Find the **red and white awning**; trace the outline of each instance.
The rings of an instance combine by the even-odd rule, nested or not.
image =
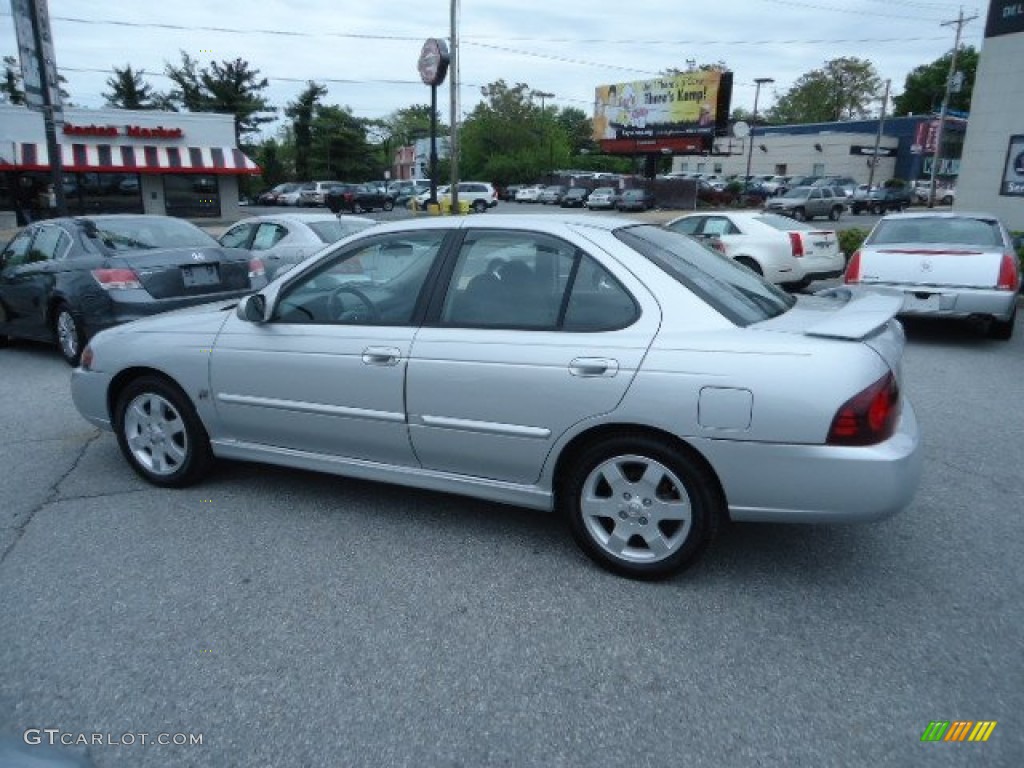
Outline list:
[[[239,149],[232,147],[194,147],[182,146],[61,143],[61,155],[63,171],[70,172],[171,173],[241,175],[259,174],[262,170]],[[0,154],[0,170],[49,171],[49,157],[46,144],[26,143],[13,144],[13,154],[9,151]]]

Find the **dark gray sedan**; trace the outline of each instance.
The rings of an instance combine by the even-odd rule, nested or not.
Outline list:
[[[222,247],[211,236],[187,221],[164,216],[142,215],[111,215],[52,219],[30,225],[17,234],[0,253],[0,345],[15,337],[57,342],[64,357],[71,365],[77,365],[86,340],[105,328],[158,313],[220,299],[238,298],[266,285],[264,262],[244,250]]]

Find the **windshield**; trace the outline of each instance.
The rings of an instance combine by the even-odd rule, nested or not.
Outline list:
[[[785,198],[806,198],[811,192],[811,187],[801,186],[800,187],[796,187],[786,192],[782,197]]]
[[[186,247],[206,247],[219,245],[214,238],[194,225],[184,220],[167,217],[133,217],[124,219],[106,218],[96,218],[87,221],[95,226],[94,236],[110,249],[121,251],[145,250],[161,248]],[[93,236],[91,228],[87,226],[86,232]]]
[[[616,237],[659,267],[667,274],[692,291],[709,305],[738,326],[745,326],[781,315],[796,303],[796,299],[741,265],[685,235],[650,225],[639,225],[614,231]]]
[[[911,218],[882,219],[866,241],[872,244],[918,243],[936,244],[955,244],[985,247],[1003,247],[1003,239],[1000,226],[995,220],[960,217],[909,217]]]

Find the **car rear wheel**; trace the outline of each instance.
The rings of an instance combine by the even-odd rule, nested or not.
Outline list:
[[[64,359],[73,367],[79,364],[84,343],[84,335],[80,324],[71,311],[67,304],[59,304],[54,317],[54,329],[59,348]]]
[[[684,569],[696,561],[714,538],[724,509],[714,478],[699,462],[654,437],[639,435],[612,437],[593,444],[580,455],[565,474],[558,493],[559,504],[568,521],[573,537],[586,554],[602,567],[627,577],[643,579],[665,578]]]
[[[837,221],[840,219],[842,212],[842,208],[838,206],[834,206],[830,211],[829,216],[830,221]]]
[[[735,259],[735,262],[745,267],[758,275],[763,276],[763,270],[759,264],[753,259],[747,256],[740,256]]]
[[[394,206],[394,202],[390,200],[385,200],[382,207],[385,212],[389,212],[393,210]]]
[[[134,470],[151,484],[164,487],[183,487],[193,484],[207,474],[213,463],[213,457],[207,433],[187,396],[175,385],[168,380],[157,376],[144,376],[128,384],[118,397],[115,409],[115,431],[120,449]]]
[[[1009,319],[1005,321],[996,319],[992,320],[988,330],[989,337],[998,340],[1007,341],[1011,339],[1014,331],[1016,316],[1016,308]]]

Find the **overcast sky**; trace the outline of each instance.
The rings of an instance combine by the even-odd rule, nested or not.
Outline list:
[[[760,107],[767,107],[803,74],[840,55],[868,58],[899,93],[909,70],[942,56],[953,47],[954,28],[940,23],[956,18],[960,4],[936,0],[529,0],[459,0],[461,107],[467,113],[480,98],[480,86],[502,79],[556,95],[546,103],[592,111],[595,85],[650,78],[667,68],[723,61],[734,71],[733,107],[753,108],[755,77],[772,77],[775,83],[762,89]],[[95,0],[49,0],[57,62],[75,104],[100,108],[111,68],[128,64],[149,74],[148,80],[159,90],[167,90],[164,63],[180,61],[180,49],[203,61],[243,58],[270,80],[269,102],[283,108],[311,78],[330,87],[326,102],[348,106],[359,117],[380,118],[403,106],[429,103],[429,88],[420,82],[415,65],[424,39],[449,36],[451,0],[356,2],[349,0],[191,0],[100,3]],[[964,42],[980,47],[987,1],[964,5],[965,15],[980,15],[965,27]],[[17,52],[9,2],[0,3],[0,53]],[[448,83],[438,91],[439,107],[448,119]]]

